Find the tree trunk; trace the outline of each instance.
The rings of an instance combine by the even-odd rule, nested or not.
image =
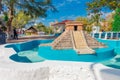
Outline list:
[[[7,26],[8,28],[8,39],[12,39],[13,37],[13,33],[12,22],[13,18],[9,18]]]
[[[2,2],[1,4],[2,0],[0,0],[0,11],[2,11]]]
[[[14,14],[12,13],[14,12],[12,7],[9,12],[10,17],[9,18],[7,23],[8,31],[8,39],[13,39],[13,30],[12,23]]]

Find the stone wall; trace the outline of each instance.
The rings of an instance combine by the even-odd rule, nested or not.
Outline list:
[[[77,30],[83,30],[83,24],[81,22],[77,21],[72,21],[70,22],[66,22],[66,30],[74,30],[74,27],[77,26]]]
[[[67,27],[66,25],[66,30],[74,30],[74,26],[76,25],[68,25]],[[83,26],[79,25],[77,26],[77,30],[83,30]]]

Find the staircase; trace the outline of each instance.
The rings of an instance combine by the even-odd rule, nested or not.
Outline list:
[[[79,53],[77,54],[94,54],[95,53],[94,50],[93,50],[90,48],[88,46],[83,34],[83,31],[73,31],[72,36],[73,34],[73,38],[74,46],[75,50]]]
[[[53,49],[69,49],[74,48],[78,53],[79,54],[93,54],[96,52],[91,48],[97,48],[106,47],[101,43],[100,43],[89,35],[89,34],[81,30],[82,31],[66,31],[62,33],[59,37],[55,39],[53,43],[51,45]]]
[[[76,50],[77,49],[86,48],[87,47],[86,40],[85,42],[83,35],[82,37],[82,32],[80,31],[73,31],[74,42]]]
[[[66,31],[62,33],[59,37],[54,40],[54,41],[51,45],[53,49],[68,49],[73,48],[73,46],[71,36],[71,32],[70,31]]]
[[[86,41],[89,47],[92,48],[101,48],[105,47],[105,45],[99,42],[95,39],[90,36],[87,32],[83,32],[86,39]]]

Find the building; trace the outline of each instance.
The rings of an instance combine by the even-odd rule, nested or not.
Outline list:
[[[88,33],[84,31],[85,26],[82,25],[84,24],[80,21],[69,21],[64,23],[64,28],[62,27],[65,31],[58,37],[53,41],[51,45],[53,49],[72,49],[77,50],[75,51],[79,53],[77,54],[95,54],[95,53],[94,49],[91,48],[96,48],[105,47],[104,45],[100,43],[96,40],[91,37]]]
[[[61,32],[65,31],[66,22],[70,22],[74,20],[65,20],[61,22],[56,22],[51,24],[53,25],[51,25],[53,28],[54,33],[63,33]]]
[[[25,34],[28,35],[37,35],[38,33],[37,29],[33,28],[35,27],[32,27],[28,28],[26,31],[25,29]]]
[[[66,22],[65,25],[65,30],[70,30],[77,31],[85,29],[84,28],[83,24],[79,21],[68,21],[70,22]]]

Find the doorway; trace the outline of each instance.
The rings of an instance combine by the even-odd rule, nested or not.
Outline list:
[[[77,31],[78,26],[74,26],[74,31]]]

